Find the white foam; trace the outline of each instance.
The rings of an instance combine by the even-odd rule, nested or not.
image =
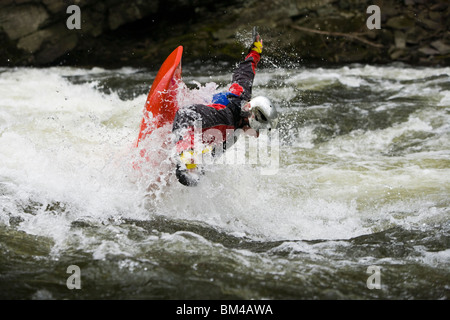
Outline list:
[[[422,251],[423,257],[423,262],[424,262],[434,267],[442,267],[447,269],[447,271],[450,264],[450,249],[435,252],[425,251],[423,247],[418,250]]]
[[[346,239],[394,225],[419,225],[427,221],[427,214],[439,220],[444,214],[435,208],[437,203],[446,203],[442,196],[448,193],[448,169],[428,167],[425,161],[448,158],[448,116],[445,109],[414,112],[407,121],[384,129],[352,132],[315,146],[314,125],[301,127],[293,145],[281,146],[280,167],[276,176],[263,176],[258,166],[248,164],[211,166],[197,188],[185,188],[172,176],[167,175],[168,184],[156,198],[149,197],[147,175],[137,176],[131,166],[138,153],[133,146],[137,137],[146,95],[142,95],[130,100],[121,100],[116,93],[107,94],[100,92],[94,83],[72,84],[66,75],[85,75],[85,70],[61,68],[6,70],[0,76],[0,182],[7,192],[0,194],[0,223],[8,224],[10,215],[22,217],[19,229],[29,233],[53,238],[61,248],[71,242],[70,236],[76,236],[79,246],[87,246],[99,260],[105,258],[110,251],[121,255],[134,245],[128,242],[123,248],[106,240],[97,248],[94,241],[71,229],[71,222],[83,219],[105,221],[111,218],[150,219],[153,214],[205,223],[234,235],[259,239],[295,240],[316,239]],[[286,82],[290,88],[281,90],[274,96],[277,101],[293,99],[298,88],[314,88],[339,82],[351,87],[364,85],[368,76],[393,79],[415,79],[433,75],[433,69],[415,71],[365,66],[335,69],[297,70]],[[426,152],[397,158],[382,155],[392,142],[410,132],[430,133]],[[201,83],[181,97],[182,104],[201,103],[221,89],[209,77],[206,83]],[[33,202],[40,204],[34,215],[24,212],[20,205]],[[433,187],[431,204],[419,196],[429,185]],[[274,74],[262,72],[261,83],[269,83]],[[446,106],[447,93],[440,94],[440,106]],[[256,88],[254,94],[264,94],[263,88]],[[59,203],[63,208],[45,209]],[[88,72],[106,72],[99,68]],[[444,67],[438,73],[449,73]],[[393,102],[383,107],[396,107]],[[397,220],[392,212],[402,217]],[[435,95],[431,89],[426,95]]]
[[[448,90],[444,91],[441,91],[440,93],[442,97],[438,104],[438,106],[443,106],[450,107],[450,91]]]

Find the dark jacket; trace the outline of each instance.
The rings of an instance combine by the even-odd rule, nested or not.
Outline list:
[[[216,146],[221,144],[224,149],[232,145],[235,141],[234,131],[243,127],[243,119],[249,115],[242,111],[242,106],[251,99],[254,78],[257,65],[260,59],[260,54],[255,51],[251,50],[243,62],[242,61],[233,73],[232,78],[232,84],[227,92],[217,94],[212,98],[212,103],[207,105],[201,104],[192,105],[180,108],[176,114],[174,121],[172,130],[176,135],[176,140],[177,150],[179,153],[185,150],[194,149],[194,134],[201,126],[203,143]]]

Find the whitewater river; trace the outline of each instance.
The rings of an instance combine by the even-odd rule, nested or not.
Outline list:
[[[278,135],[265,141],[278,153],[269,173],[261,171],[268,163],[232,163],[212,164],[196,188],[185,187],[168,174],[156,193],[147,188],[154,176],[132,168],[138,154],[135,146],[147,93],[157,72],[143,69],[124,68],[117,70],[70,68],[0,68],[0,299],[449,299],[450,290],[450,68],[422,68],[403,65],[379,66],[353,65],[334,68],[278,68],[267,63],[256,75],[254,94],[270,96],[281,114]],[[183,79],[187,86],[179,98],[183,104],[205,101],[230,84],[233,65],[201,67],[194,65],[183,65]],[[236,153],[256,141],[242,137],[229,152]]]

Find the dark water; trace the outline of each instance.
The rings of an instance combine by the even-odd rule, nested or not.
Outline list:
[[[277,105],[281,115],[277,145],[279,153],[274,174],[261,175],[260,164],[230,164],[212,165],[198,188],[186,188],[169,177],[169,184],[155,193],[146,189],[154,175],[137,175],[131,165],[136,153],[133,144],[137,136],[146,95],[155,73],[146,70],[124,69],[117,70],[60,68],[36,69],[1,69],[0,79],[0,298],[6,299],[445,299],[450,297],[450,183],[450,68],[414,68],[402,65],[380,67],[355,65],[333,69],[316,68],[264,69],[257,74],[254,95],[267,95]],[[230,68],[223,66],[201,70],[184,66],[184,78],[187,88],[180,98],[183,103],[205,100],[230,83]],[[68,289],[68,266],[77,266],[80,271],[81,289]],[[237,142],[236,151],[246,144]]]

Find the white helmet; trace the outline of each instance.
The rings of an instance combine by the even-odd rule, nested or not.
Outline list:
[[[249,124],[251,128],[257,131],[264,129],[270,130],[275,129],[278,123],[278,114],[274,106],[273,106],[268,98],[262,96],[258,96],[250,100],[250,109]]]

